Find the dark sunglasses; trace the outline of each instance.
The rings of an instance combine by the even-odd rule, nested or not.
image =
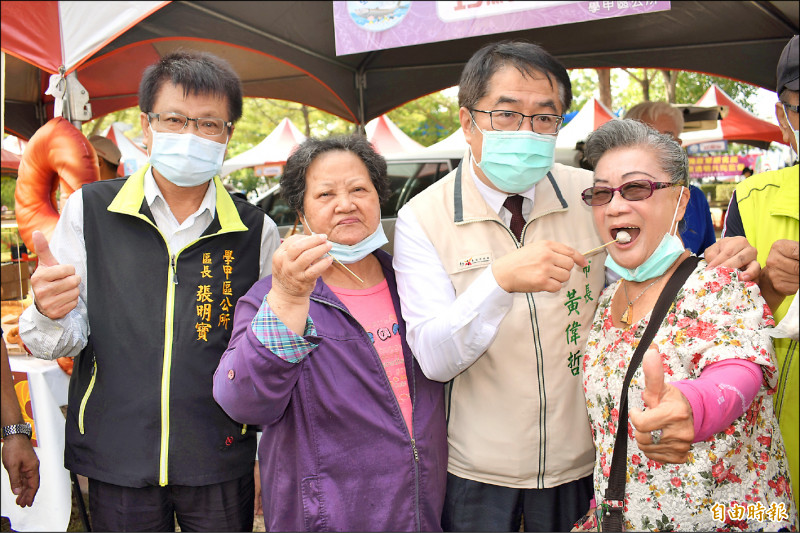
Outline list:
[[[637,201],[644,200],[650,197],[656,189],[668,188],[676,185],[670,182],[655,182],[645,179],[641,179],[628,182],[616,188],[597,186],[591,187],[584,190],[581,195],[584,202],[590,206],[600,206],[611,202],[614,192],[618,190],[620,194],[625,200],[632,201]]]

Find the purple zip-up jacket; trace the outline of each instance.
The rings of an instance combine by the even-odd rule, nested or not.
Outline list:
[[[258,281],[236,305],[232,337],[215,373],[213,386],[214,398],[236,422],[262,426],[263,432],[258,452],[265,524],[267,531],[365,530],[372,531],[439,531],[446,482],[447,450],[443,383],[428,380],[415,362],[406,340],[390,255],[379,250],[374,253],[380,261],[390,289],[398,322],[413,408],[411,436],[380,359],[367,333],[320,278],[311,296],[309,312],[318,334],[306,338],[319,346],[298,363],[288,363],[263,346],[252,333],[251,322],[272,284],[272,276]]]

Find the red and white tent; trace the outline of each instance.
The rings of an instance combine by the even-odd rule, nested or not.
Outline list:
[[[223,163],[221,174],[222,178],[235,170],[263,165],[280,165],[284,164],[293,150],[306,138],[288,118],[284,118],[268,136],[257,145],[249,150],[229,159]]]
[[[18,169],[21,158],[22,157],[4,149],[1,149],[1,155],[2,171],[5,172],[16,172]]]
[[[556,148],[573,149],[574,151],[577,142],[586,140],[589,134],[605,123],[617,117],[610,110],[595,98],[591,98],[584,105],[571,121],[560,130],[556,142]]]
[[[49,82],[38,77],[38,72],[27,70],[21,71],[18,63],[7,73],[13,77],[15,86],[25,82],[27,91],[47,89],[45,94],[56,97],[55,114],[62,114],[71,120],[86,120],[92,117],[87,108],[74,116],[62,111],[62,103],[82,108],[81,98],[88,100],[93,90],[84,90],[76,80],[74,73],[95,54],[108,44],[142,20],[169,3],[165,1],[140,1],[88,2],[65,1],[17,2],[3,1],[2,6],[2,51],[51,75]],[[70,91],[77,91],[79,97],[73,104],[68,104]],[[101,74],[105,83],[109,83],[113,76],[106,72]],[[12,89],[10,96],[8,89],[5,97],[9,99],[21,96]],[[22,101],[27,101],[32,95],[25,93]],[[137,78],[135,71],[129,71],[130,78]],[[100,101],[96,103],[100,109],[104,106]],[[5,130],[5,113],[2,124]]]
[[[770,142],[776,142],[783,143],[782,135],[778,126],[755,116],[739,105],[728,95],[716,85],[712,85],[695,105],[700,106],[728,106],[728,114],[717,122],[717,127],[711,130],[703,130],[685,133],[681,135],[684,146],[705,142],[725,140],[745,143],[767,148]]]
[[[163,1],[68,2],[46,1],[36,3],[34,12],[23,2],[11,2],[3,8],[3,23],[3,50],[52,74],[57,74],[62,67],[66,76],[117,36],[169,2]]]
[[[121,166],[119,172],[121,176],[126,176],[131,174],[148,163],[148,156],[146,151],[123,134],[132,127],[128,124],[119,122],[114,122],[101,134],[114,142],[121,152],[121,157],[120,162]]]
[[[412,139],[401,130],[384,114],[366,124],[365,129],[367,138],[372,144],[376,151],[385,157],[393,155],[415,152],[425,147]]]
[[[19,138],[13,135],[7,135],[2,141],[2,149],[16,155],[21,156],[25,149],[27,145],[27,141]]]

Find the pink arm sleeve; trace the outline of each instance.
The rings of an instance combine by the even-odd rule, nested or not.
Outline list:
[[[760,365],[741,359],[730,359],[711,364],[704,368],[697,379],[679,381],[672,383],[688,400],[693,413],[695,437],[693,442],[699,442],[726,428],[746,411],[760,388],[763,376]]]

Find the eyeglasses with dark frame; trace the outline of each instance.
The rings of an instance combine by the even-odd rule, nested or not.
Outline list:
[[[148,112],[148,119],[156,118],[159,124],[169,132],[179,132],[187,126],[189,121],[194,121],[198,131],[204,135],[212,137],[222,135],[226,130],[232,126],[232,122],[227,122],[220,118],[206,117],[190,118],[182,114],[173,112],[158,113]]]
[[[655,182],[645,179],[631,181],[615,188],[600,186],[596,186],[585,189],[581,194],[583,201],[588,205],[593,207],[607,204],[611,202],[614,192],[619,191],[620,196],[626,200],[631,201],[640,201],[649,198],[658,189],[670,188],[677,185],[671,182]]]
[[[476,112],[489,114],[490,118],[490,124],[493,130],[500,131],[518,131],[521,127],[524,119],[529,118],[531,122],[532,129],[535,133],[551,135],[557,134],[564,120],[563,116],[552,114],[540,114],[526,115],[517,111],[497,110],[487,111],[475,109],[470,109],[471,112]]]
[[[796,113],[800,112],[800,105],[794,105],[781,101],[781,103],[785,108],[790,110]]]

